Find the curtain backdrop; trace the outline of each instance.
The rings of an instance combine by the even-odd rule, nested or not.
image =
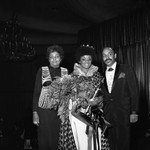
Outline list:
[[[80,31],[78,35],[78,43],[81,44],[89,44],[95,47],[97,55],[99,56],[98,58],[98,62],[100,67],[103,68],[102,57],[101,53],[104,46],[109,46],[113,47],[117,50],[118,60],[121,64],[122,63],[130,64],[134,69],[135,70],[139,85],[140,91],[140,113],[142,117],[144,115],[143,120],[148,117],[148,113],[150,112],[150,18],[149,16],[150,12],[147,10],[138,10],[138,11],[127,14],[105,22],[100,24],[97,24],[89,28]]]

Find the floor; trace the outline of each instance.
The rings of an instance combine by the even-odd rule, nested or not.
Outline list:
[[[139,140],[138,138],[137,142],[134,143],[134,148],[131,149],[134,150],[150,150],[150,135],[149,137],[143,136],[144,137],[139,137]]]
[[[145,137],[147,136],[142,136],[138,138],[138,140],[134,143],[132,149],[130,150],[150,150],[150,134],[149,136]],[[14,142],[13,145],[10,141],[9,143],[3,143],[3,145],[1,145],[0,150],[37,150],[37,146],[33,145],[35,146],[30,147],[26,148],[28,147],[21,148],[21,146],[17,145],[17,142],[15,146]]]
[[[136,129],[134,131],[133,129],[132,138],[132,146],[131,150],[150,150],[150,128],[145,128],[145,130],[143,124],[142,126],[138,126],[138,127],[135,126],[131,127]]]
[[[142,136],[138,138],[137,142],[134,143],[133,145],[134,145],[131,150],[150,150],[150,134],[149,136],[145,137],[147,136]],[[32,150],[37,150],[37,148],[32,148]],[[30,149],[25,149],[28,150]]]
[[[31,143],[31,148],[30,146],[28,147],[27,145],[31,142],[29,141],[25,141],[27,142],[26,148],[24,145],[25,142],[24,141],[22,138],[23,137],[17,136],[17,132],[13,132],[13,134],[8,134],[7,138],[5,138],[1,136],[0,137],[0,150],[37,150],[37,142],[36,137]],[[134,132],[132,132],[132,146],[131,150],[150,150],[150,129],[143,130],[143,128],[142,127],[138,127],[134,126],[132,127]]]

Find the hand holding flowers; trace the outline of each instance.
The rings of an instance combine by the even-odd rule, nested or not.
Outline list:
[[[89,105],[92,106],[102,103],[103,99],[102,96],[97,96],[97,92],[100,91],[101,84],[102,82],[102,78],[96,75],[94,76],[96,76],[93,80],[93,77],[86,77],[74,75],[64,75],[66,76],[56,78],[56,80],[55,80],[51,83],[49,93],[50,91],[50,97],[51,105],[50,109],[53,108],[58,108],[58,115],[62,121],[64,118],[68,117],[69,113],[69,102],[71,98],[71,100],[73,105],[71,111],[77,111],[81,109],[81,108],[86,109]]]

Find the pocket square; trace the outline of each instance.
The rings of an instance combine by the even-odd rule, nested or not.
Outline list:
[[[125,73],[121,72],[118,78],[118,79],[123,78],[125,78]]]

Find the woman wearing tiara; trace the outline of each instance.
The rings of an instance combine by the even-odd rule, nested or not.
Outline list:
[[[88,46],[80,46],[77,50],[75,56],[77,63],[74,64],[74,69],[72,75],[71,73],[72,85],[71,90],[69,89],[66,95],[66,101],[64,100],[63,99],[58,110],[59,112],[58,113],[62,119],[60,131],[59,144],[59,150],[101,150],[105,149],[105,150],[109,148],[108,145],[104,148],[102,145],[101,141],[102,134],[101,136],[102,131],[101,127],[100,118],[102,114],[101,110],[102,106],[103,97],[102,96],[101,90],[101,86],[103,82],[103,78],[99,72],[98,71],[98,67],[92,64],[92,62],[96,60],[96,56],[93,47],[91,47],[87,45]],[[59,114],[63,114],[62,116]],[[65,113],[65,117],[63,116]],[[68,107],[67,109],[65,108]]]

